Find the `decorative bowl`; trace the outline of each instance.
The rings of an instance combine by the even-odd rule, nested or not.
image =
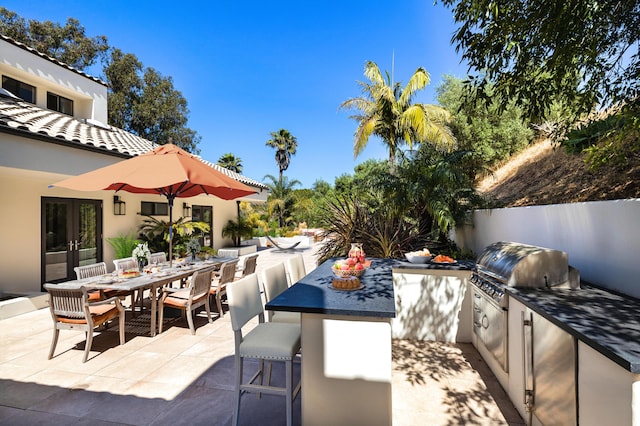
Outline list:
[[[433,256],[431,255],[417,255],[413,252],[404,253],[407,260],[411,263],[418,264],[425,264],[430,262]]]
[[[341,278],[348,277],[352,276],[359,277],[363,275],[365,271],[365,268],[361,269],[362,270],[350,269],[346,270],[338,269],[332,267],[332,271],[336,276]]]

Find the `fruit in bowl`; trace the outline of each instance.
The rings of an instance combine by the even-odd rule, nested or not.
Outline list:
[[[454,263],[457,261],[451,257],[444,255],[438,255],[433,258],[433,262],[440,263]]]
[[[365,269],[364,264],[357,262],[353,262],[354,258],[348,258],[350,259],[336,261],[332,267],[333,273],[338,277],[345,277],[354,276],[358,277],[365,273]]]

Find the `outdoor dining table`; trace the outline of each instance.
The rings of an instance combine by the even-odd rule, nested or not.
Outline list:
[[[151,337],[156,336],[157,326],[157,313],[158,299],[160,294],[159,289],[173,282],[187,278],[197,271],[211,267],[218,266],[225,262],[234,259],[225,257],[212,257],[207,260],[186,264],[175,264],[171,267],[164,265],[160,265],[161,269],[157,272],[151,273],[144,273],[136,277],[130,278],[121,278],[112,274],[69,281],[58,284],[58,286],[66,288],[76,288],[83,286],[88,289],[108,289],[124,291],[139,291],[150,290],[151,310],[150,333]]]

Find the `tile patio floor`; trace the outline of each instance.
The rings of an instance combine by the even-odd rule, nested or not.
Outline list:
[[[204,313],[196,319],[197,333],[192,336],[185,321],[178,317],[168,319],[164,333],[153,338],[148,336],[148,315],[127,322],[126,343],[119,347],[116,326],[96,335],[89,361],[81,363],[84,340],[83,333],[62,330],[54,358],[47,361],[53,325],[47,308],[0,321],[0,425],[169,425],[178,424],[231,425],[233,405],[234,347],[229,314],[208,325]],[[491,372],[471,344],[451,344],[399,340],[393,342],[393,422],[395,426],[414,425],[525,425]],[[240,425],[280,425],[285,423],[285,405],[282,397],[264,395],[260,400],[254,394],[242,397]],[[268,249],[260,252],[257,271],[282,260],[291,253]],[[304,253],[308,271],[315,267],[314,249],[297,250]],[[300,396],[294,404],[294,424],[300,424]],[[273,375],[274,383],[281,376],[276,363]]]

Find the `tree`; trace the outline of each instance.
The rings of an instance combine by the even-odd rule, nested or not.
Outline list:
[[[523,119],[522,108],[518,107],[512,102],[503,102],[496,99],[486,107],[464,102],[464,84],[462,80],[451,76],[444,76],[444,82],[436,89],[438,103],[450,111],[455,111],[453,118],[449,125],[458,142],[460,150],[469,151],[469,155],[464,158],[466,172],[471,179],[484,175],[489,168],[506,159],[523,149],[533,140],[534,132],[530,127],[529,122]]]
[[[172,78],[163,76],[152,68],[145,68],[134,54],[125,54],[118,49],[113,49],[105,71],[110,90],[108,101],[110,123],[159,144],[163,144],[170,141],[184,149],[195,154],[199,153],[197,146],[201,137],[194,131],[186,126],[189,113],[186,100],[179,91],[174,88]]]
[[[297,146],[297,139],[287,129],[281,129],[276,132],[271,132],[271,138],[265,144],[276,149],[275,158],[279,168],[279,182],[282,183],[283,177],[283,171],[287,169],[289,165],[291,156],[296,154]]]
[[[443,0],[442,3],[453,10],[455,22],[459,24],[452,40],[462,57],[477,74],[471,78],[472,99],[490,101],[486,94],[490,85],[495,95],[505,99],[512,99],[525,108],[529,116],[535,118],[544,117],[553,103],[559,100],[574,107],[575,117],[591,112],[594,107],[606,107],[622,105],[629,117],[637,117],[640,109],[640,68],[638,48],[640,33],[637,29],[640,21],[640,5],[639,1],[597,0],[571,0],[560,2],[554,0],[493,2],[481,0]],[[640,126],[639,120],[630,120],[636,129]]]
[[[49,21],[40,22],[35,20],[26,21],[15,13],[3,7],[0,7],[0,33],[61,61],[79,70],[84,70],[104,58],[109,47],[106,37],[101,35],[91,38],[86,36],[84,27],[75,18],[68,18],[65,26]]]
[[[220,166],[237,173],[242,173],[242,164],[240,158],[231,153],[224,153],[218,160],[217,164]]]
[[[272,182],[266,184],[270,192],[267,202],[267,208],[269,215],[275,215],[278,219],[278,226],[282,228],[293,221],[292,212],[294,207],[295,201],[293,194],[293,188],[301,183],[297,180],[289,180],[288,178],[284,177],[278,180],[272,175],[266,175],[264,179],[268,179]]]
[[[394,173],[396,162],[396,156],[400,147],[405,143],[411,149],[414,143],[429,143],[446,150],[455,146],[455,140],[446,124],[451,116],[444,108],[429,104],[413,103],[413,99],[418,91],[423,89],[431,82],[428,73],[422,68],[418,67],[403,90],[398,82],[392,82],[387,71],[385,80],[375,62],[368,61],[365,65],[364,73],[371,83],[358,82],[362,88],[363,96],[346,100],[340,105],[340,109],[355,109],[359,113],[350,117],[358,122],[354,140],[354,157],[358,156],[366,146],[371,135],[378,136],[389,149],[389,169]]]

